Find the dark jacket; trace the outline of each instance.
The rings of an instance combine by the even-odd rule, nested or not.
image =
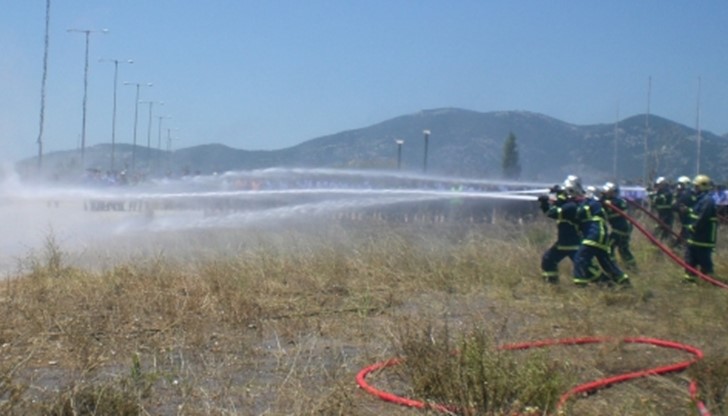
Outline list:
[[[632,229],[631,223],[619,213],[606,207],[605,211],[607,220],[612,229],[612,232],[618,234],[627,235],[631,233]],[[626,212],[628,208],[628,205],[625,199],[614,195],[613,197],[605,199],[605,204],[609,204],[615,207],[621,211]]]
[[[578,206],[576,202],[562,194],[557,196],[556,200],[549,204],[542,204],[541,209],[548,217],[557,221],[557,248],[561,250],[577,250],[582,241],[578,228],[576,217]]]
[[[598,200],[590,198],[585,198],[579,205],[577,211],[577,221],[583,238],[582,243],[584,245],[602,249],[608,252],[609,248],[607,242],[607,225],[606,218],[603,207]]]
[[[702,192],[696,195],[697,200],[691,211],[690,215],[692,222],[688,227],[689,234],[688,243],[690,245],[708,248],[714,248],[716,244],[718,223],[717,218],[717,211],[715,202],[709,192]]]

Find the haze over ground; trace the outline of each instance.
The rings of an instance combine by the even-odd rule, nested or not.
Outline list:
[[[600,3],[561,1],[444,2],[428,0],[418,2],[377,0],[366,2],[292,1],[262,2],[217,0],[209,2],[102,0],[91,2],[51,2],[44,140],[45,151],[73,149],[81,145],[85,42],[83,30],[109,29],[109,33],[90,32],[85,146],[111,141],[114,65],[107,60],[134,60],[134,64],[119,63],[116,142],[131,143],[134,135],[135,87],[124,82],[154,84],[140,89],[141,104],[137,107],[137,144],[156,146],[160,135],[173,138],[172,148],[215,142],[242,149],[278,149],[335,132],[367,126],[393,117],[432,108],[455,107],[479,111],[524,110],[542,113],[575,124],[608,123],[648,111],[690,126],[700,126],[719,135],[728,131],[728,38],[725,31],[728,3],[721,1],[616,1]],[[46,0],[7,2],[0,17],[0,77],[4,96],[0,103],[0,140],[4,160],[17,160],[37,154]]]

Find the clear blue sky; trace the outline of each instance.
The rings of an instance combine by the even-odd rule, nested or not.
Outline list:
[[[117,142],[132,143],[135,87],[122,85],[124,81],[155,84],[141,90],[141,99],[165,102],[153,105],[152,145],[157,147],[159,115],[173,117],[163,121],[163,138],[171,127],[174,148],[214,142],[248,150],[284,148],[320,136],[362,127],[425,109],[455,107],[479,111],[524,110],[546,114],[574,124],[612,123],[617,119],[647,112],[648,80],[652,76],[651,112],[695,128],[697,124],[698,82],[701,78],[700,128],[719,134],[728,133],[728,0],[613,0],[609,1],[361,0],[51,0],[49,54],[44,142],[46,151],[73,149],[80,145],[82,121],[84,35],[67,29],[110,30],[90,35],[86,147],[111,140],[113,64],[98,59],[134,59],[134,64],[119,64]],[[46,0],[3,0],[0,16],[0,160],[16,160],[37,154]],[[146,145],[149,104],[140,104],[137,143]]]

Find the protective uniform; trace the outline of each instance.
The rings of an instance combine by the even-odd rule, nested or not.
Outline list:
[[[576,219],[583,238],[582,242],[574,258],[575,265],[573,278],[576,285],[585,285],[593,281],[588,270],[592,261],[595,257],[602,269],[611,279],[610,283],[616,283],[623,286],[631,286],[629,278],[612,260],[609,254],[607,227],[606,217],[601,203],[597,200],[589,198],[583,198],[577,209]],[[573,189],[576,194],[583,195],[583,189],[580,184]]]
[[[690,178],[686,176],[679,177],[677,182],[673,207],[673,210],[676,214],[681,226],[679,234],[680,238],[680,242],[685,243],[689,237],[688,226],[692,223],[692,219],[690,213],[697,200],[696,195],[691,188],[692,183]]]
[[[687,246],[685,254],[685,263],[694,268],[698,268],[704,274],[711,275],[713,271],[712,253],[716,245],[718,223],[716,205],[710,193],[712,182],[707,175],[698,175],[693,179],[694,190],[696,194],[696,203],[690,211],[690,216],[692,223],[687,226],[688,232]],[[695,282],[696,276],[686,269],[685,280],[689,282]]]
[[[547,283],[559,283],[558,264],[567,256],[573,263],[575,254],[580,246],[582,239],[576,223],[576,214],[578,205],[574,198],[568,195],[562,186],[556,185],[550,189],[555,196],[552,201],[547,195],[539,197],[540,208],[548,218],[554,219],[557,223],[557,239],[543,254],[541,263],[542,277]],[[588,271],[591,276],[597,276],[601,273],[598,267],[591,266]]]
[[[630,242],[632,230],[632,225],[629,221],[616,211],[609,209],[611,205],[623,212],[627,211],[628,207],[627,201],[620,196],[620,191],[619,186],[611,182],[607,182],[602,189],[602,200],[606,206],[605,214],[611,230],[608,239],[611,260],[616,261],[616,253],[618,252],[621,259],[628,268],[636,268],[636,262],[630,248]]]
[[[652,209],[660,220],[666,226],[658,225],[654,232],[661,240],[666,241],[672,239],[672,228],[674,216],[673,211],[673,194],[670,188],[669,183],[664,177],[659,177],[655,182],[655,191],[649,194],[650,201]]]

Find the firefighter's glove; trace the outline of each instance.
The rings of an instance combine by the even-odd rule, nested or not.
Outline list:
[[[549,199],[549,196],[547,195],[540,195],[539,197],[538,195],[538,200],[541,204],[548,203]]]

